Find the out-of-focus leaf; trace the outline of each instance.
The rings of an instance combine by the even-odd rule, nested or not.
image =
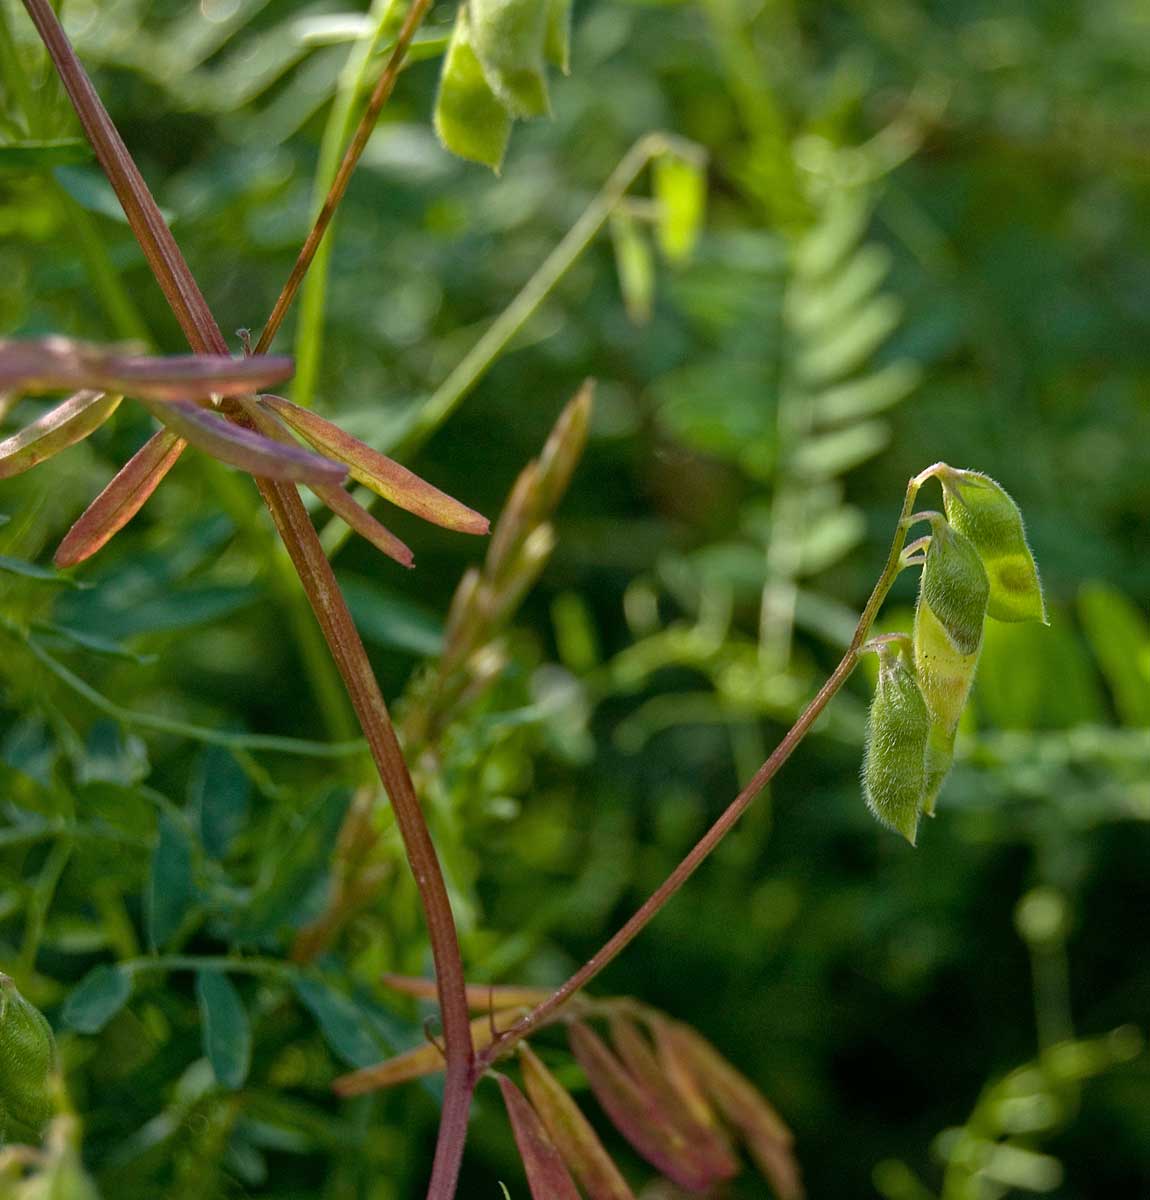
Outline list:
[[[890,364],[862,377],[822,391],[813,400],[812,407],[816,420],[824,426],[858,420],[875,415],[901,402],[919,385],[922,377],[922,370],[914,362],[903,360]]]
[[[124,732],[118,724],[109,720],[101,720],[92,725],[81,755],[77,755],[76,776],[78,782],[85,785],[99,782],[110,783],[129,788],[143,781],[150,771],[146,745],[137,735]]]
[[[340,824],[346,811],[349,792],[344,788],[333,788],[317,796],[291,826],[278,837],[274,853],[245,905],[235,914],[233,939],[240,944],[279,944],[289,927],[305,919],[318,888],[325,887],[332,853]]]
[[[82,1033],[93,1034],[100,1032],[128,1001],[132,991],[131,977],[118,966],[103,965],[92,969],[69,995],[63,1007],[62,1016],[64,1023]]]
[[[443,649],[442,621],[436,614],[414,603],[407,597],[366,578],[340,572],[339,577],[340,585],[359,630],[364,639],[387,649],[398,649],[425,657],[437,656]]]
[[[811,479],[829,479],[844,474],[882,451],[890,441],[890,429],[883,421],[867,421],[814,437],[803,442],[794,456],[794,467],[797,472]]]
[[[294,980],[293,986],[301,1002],[314,1017],[326,1041],[333,1051],[351,1067],[365,1067],[377,1061],[383,1048],[370,1032],[370,1024],[363,1010],[348,996],[335,990],[318,978],[305,977]]]
[[[162,811],[159,818],[157,842],[153,855],[147,895],[146,913],[149,942],[154,949],[163,948],[179,930],[198,899],[198,890],[194,879],[193,850],[187,833],[169,812]]]
[[[287,445],[241,427],[193,404],[180,402],[150,405],[155,416],[182,438],[218,460],[260,477],[285,481],[337,485],[346,477],[347,471],[343,465],[294,445]]]
[[[591,1200],[634,1200],[633,1194],[588,1121],[569,1094],[526,1043],[521,1043],[519,1050],[520,1063],[527,1092],[551,1139]]]
[[[983,723],[997,729],[1069,729],[1076,725],[1098,723],[1103,717],[1105,706],[1093,664],[1083,642],[1074,634],[1065,617],[1057,613],[1048,627],[1033,623],[987,621],[979,667],[974,686],[974,701]]]
[[[534,1200],[580,1200],[579,1193],[559,1152],[533,1108],[516,1085],[507,1076],[500,1076],[499,1082],[513,1131]]]
[[[38,621],[33,624],[36,631],[48,635],[52,639],[68,645],[86,650],[94,654],[121,659],[143,665],[154,660],[154,656],[138,654],[117,640],[82,629],[47,621]]]
[[[838,273],[826,280],[810,281],[797,280],[787,296],[787,312],[793,324],[800,332],[809,337],[825,336],[869,299],[881,284],[890,269],[890,253],[883,247],[872,244],[861,247]]]
[[[832,566],[862,541],[866,533],[866,521],[859,510],[850,506],[845,506],[834,508],[812,522],[804,533],[801,546],[801,574],[814,575]]]
[[[59,567],[73,566],[87,559],[109,541],[140,509],[182,453],[186,443],[168,428],[153,435],[119,471],[74,524],[57,549],[54,560]]]
[[[845,256],[854,249],[863,235],[870,217],[870,204],[865,192],[842,189],[832,195],[817,225],[802,238],[794,257],[795,273],[802,279],[814,279],[839,269]]]
[[[192,811],[198,814],[200,836],[206,852],[216,858],[224,858],[233,841],[245,826],[248,818],[252,783],[232,754],[223,747],[209,746],[202,751],[197,760],[189,792],[189,802]]]
[[[201,1018],[204,1051],[221,1086],[231,1090],[239,1089],[246,1080],[250,1067],[252,1043],[251,1029],[246,1010],[235,986],[224,972],[216,970],[197,971],[196,990]]]
[[[483,534],[488,532],[489,524],[486,518],[433,486],[393,460],[373,449],[315,413],[275,396],[262,396],[261,404],[277,415],[319,451],[345,465],[352,477],[391,503],[435,524],[460,532]]]
[[[655,281],[655,265],[647,233],[633,216],[618,210],[611,218],[610,226],[620,289],[629,318],[637,325],[644,325],[650,318],[654,299]]]
[[[653,165],[653,190],[659,209],[656,230],[660,248],[669,262],[679,264],[690,258],[703,225],[706,196],[706,174],[702,165],[676,154],[667,153],[656,159]]]
[[[27,470],[88,436],[113,414],[121,399],[120,395],[91,391],[80,391],[42,416],[30,425],[0,443],[0,478],[6,478]]]
[[[510,138],[512,118],[487,82],[471,41],[469,12],[466,4],[461,4],[457,10],[455,26],[441,74],[434,113],[434,127],[443,146],[453,154],[488,166],[499,173]]]
[[[246,394],[289,378],[295,368],[291,358],[263,356],[234,359],[226,356],[189,355],[154,358],[126,355],[122,351],[55,336],[28,340],[0,340],[0,391],[41,391],[89,389],[160,401],[189,400],[210,396]]]
[[[43,567],[25,560],[9,556],[0,555],[0,572],[14,575],[39,582],[74,588],[83,587],[85,585],[50,568]]]
[[[1084,584],[1079,594],[1079,613],[1092,648],[1112,693],[1116,706],[1125,724],[1137,726],[1150,726],[1150,627],[1144,614],[1124,595],[1102,582]]]
[[[836,382],[863,366],[897,327],[901,318],[901,304],[891,296],[883,294],[855,313],[843,324],[807,347],[798,358],[797,369],[802,381],[811,386],[825,386]]]
[[[0,144],[0,169],[23,170],[47,169],[59,166],[87,162],[93,157],[93,151],[85,138],[56,138],[52,139],[30,139]]]

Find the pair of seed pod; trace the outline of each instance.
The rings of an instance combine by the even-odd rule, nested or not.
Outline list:
[[[943,487],[945,515],[934,512],[915,514],[911,521],[929,521],[931,534],[914,545],[924,552],[910,555],[905,563],[922,567],[912,635],[894,634],[875,638],[863,648],[879,655],[879,677],[869,715],[863,766],[863,790],[872,815],[914,844],[921,813],[933,814],[936,799],[952,763],[956,731],[976,673],[986,616],[1008,622],[1047,619],[1041,586],[1018,507],[1004,489],[986,475],[941,464],[932,473]]]
[[[56,1064],[56,1050],[51,1028],[42,1014],[22,996],[9,976],[0,973],[0,1143],[10,1138],[38,1136],[53,1113],[52,1080]]]

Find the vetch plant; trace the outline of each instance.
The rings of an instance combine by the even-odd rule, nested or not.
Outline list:
[[[575,1195],[575,1178],[593,1200],[625,1198],[628,1188],[527,1040],[560,1022],[567,1026],[570,1048],[602,1109],[639,1154],[670,1179],[693,1191],[721,1184],[739,1170],[733,1142],[741,1141],[782,1200],[803,1194],[789,1131],[748,1080],[691,1030],[632,1001],[592,1001],[583,991],[648,924],[716,847],[790,756],[869,648],[880,653],[880,672],[863,775],[875,814],[913,841],[919,813],[932,807],[978,656],[985,613],[1017,620],[1044,616],[1041,592],[1016,509],[1003,491],[983,476],[938,464],[910,480],[887,560],[841,662],[740,794],[629,921],[555,992],[468,989],[451,904],[411,771],[355,626],[295,484],[305,483],[339,516],[390,556],[410,565],[411,554],[341,487],[347,476],[426,518],[463,532],[484,533],[485,519],[315,414],[265,390],[290,375],[290,362],[265,356],[310,267],[429,4],[414,0],[299,257],[251,354],[235,360],[147,187],[46,0],[24,0],[103,168],[196,358],[152,360],[57,339],[0,346],[0,380],[12,391],[78,389],[71,398],[0,447],[9,475],[30,467],[93,432],[126,394],[142,401],[164,426],[118,474],[66,538],[57,561],[71,567],[89,556],[132,517],[189,444],[253,475],[326,639],[386,790],[423,907],[435,970],[435,983],[408,988],[437,998],[444,1037],[335,1082],[347,1096],[445,1070],[443,1106],[427,1195],[446,1200],[455,1194],[474,1089],[514,1054],[521,1060],[526,1095],[504,1076],[500,1084],[535,1197]],[[590,400],[586,391],[570,404],[539,461],[524,469],[482,567],[465,575],[450,612],[446,652],[408,729],[429,744],[462,688],[485,681],[474,665],[545,560],[553,539],[547,521],[583,446]],[[460,11],[439,99],[439,132],[453,146],[455,122],[468,127],[453,147],[497,165],[503,135],[480,127],[493,99],[512,117],[546,111],[545,62],[566,63],[566,6],[479,0]],[[349,912],[373,896],[371,802],[348,813],[337,853],[338,885],[327,909],[296,943],[298,960],[321,954]],[[900,638],[867,643],[875,617],[902,568],[923,565],[912,652]],[[235,991],[197,966],[201,998],[218,1014],[243,1010]],[[665,172],[660,187],[678,197],[680,224],[697,211],[696,176]],[[935,476],[946,488],[946,516],[913,512],[918,490]],[[48,1109],[30,1093],[5,1102],[42,1123]],[[623,189],[654,153],[642,143],[625,164]],[[30,1016],[26,1024],[43,1062],[50,1062],[50,1040]],[[904,551],[907,529],[929,519],[931,534]],[[288,964],[242,960],[253,973],[288,973]],[[116,1005],[127,1002],[131,982],[113,972]],[[575,242],[606,220],[605,203],[586,222]],[[680,255],[689,239],[675,234],[666,250]]]

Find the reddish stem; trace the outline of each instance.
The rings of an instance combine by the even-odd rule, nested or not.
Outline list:
[[[446,1064],[445,1095],[428,1199],[449,1200],[453,1196],[463,1153],[472,1091],[474,1058],[464,976],[456,928],[438,859],[383,697],[327,557],[294,486],[258,479],[260,490],[299,575],[334,658],[388,794],[424,905],[435,968],[438,996],[443,1022]]]
[[[463,1151],[475,1074],[463,969],[453,915],[439,863],[383,698],[332,569],[294,486],[257,478],[257,483],[294,564],[341,675],[390,798],[425,913],[435,965],[447,1060],[446,1090],[429,1193],[430,1200],[449,1200],[454,1194]],[[54,63],[101,164],[122,205],[151,268],[193,349],[200,353],[228,353],[227,345],[179,248],[131,156],[67,38],[48,0],[23,1]],[[399,64],[431,0],[414,0],[396,47],[319,218],[265,333],[270,337],[294,295],[344,190],[379,110],[391,91]]]
[[[838,666],[751,780],[661,885],[607,943],[549,997],[521,1019],[476,1057],[476,1072],[480,1075],[524,1038],[553,1017],[557,1011],[613,961],[655,917],[722,840],[792,754],[819,715],[849,677],[879,609],[902,566],[900,559],[907,524],[919,486],[937,470],[937,465],[916,476],[909,483],[887,563],[863,611],[850,644]]]

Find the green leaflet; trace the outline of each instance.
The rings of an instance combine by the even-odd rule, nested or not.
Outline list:
[[[441,75],[434,113],[434,126],[441,143],[453,154],[489,166],[498,174],[508,145],[512,123],[510,114],[491,89],[473,47],[468,6],[462,5],[458,11],[454,30]]]
[[[92,969],[68,997],[62,1012],[62,1020],[70,1027],[84,1034],[98,1034],[129,1000],[132,990],[132,980],[128,973],[115,965],[102,965]]]
[[[231,1090],[239,1089],[246,1080],[251,1063],[252,1035],[247,1013],[237,990],[226,974],[217,970],[202,970],[197,973],[196,990],[200,1011],[204,1052],[220,1085]]]

